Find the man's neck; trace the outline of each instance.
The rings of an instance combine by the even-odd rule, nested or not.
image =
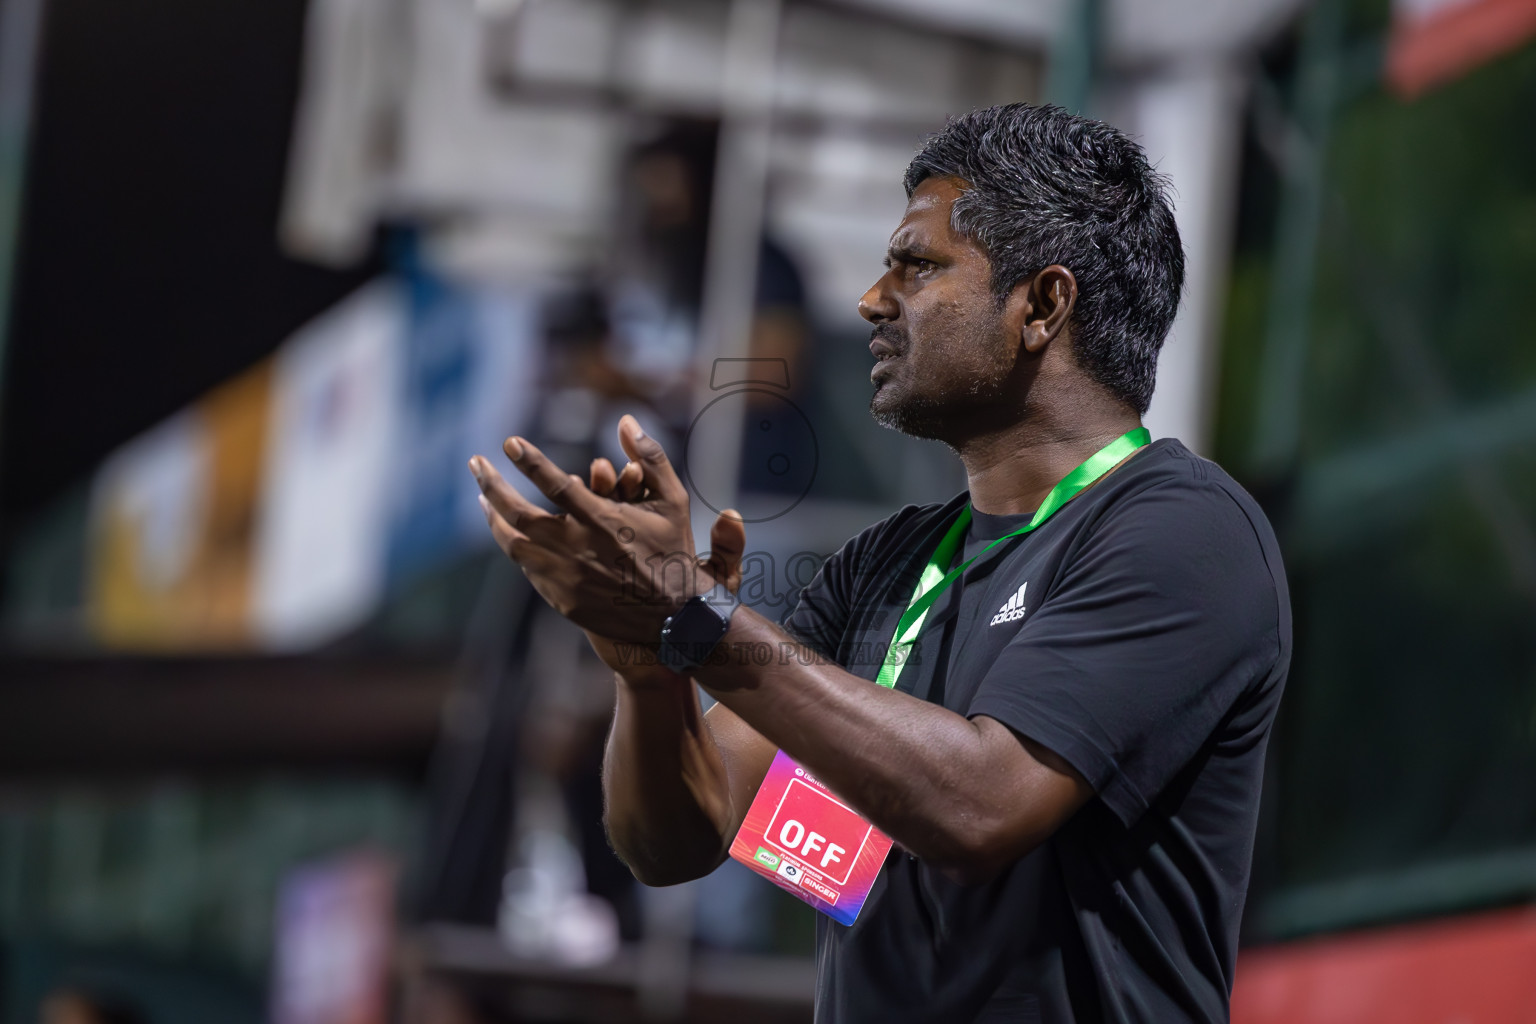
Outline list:
[[[1141,424],[1138,416],[1128,408],[1115,406],[1089,416],[1075,415],[1069,424],[1047,416],[1032,416],[1000,431],[973,438],[957,449],[967,472],[971,507],[986,514],[1014,514],[1034,512],[1061,479],[1103,447]]]

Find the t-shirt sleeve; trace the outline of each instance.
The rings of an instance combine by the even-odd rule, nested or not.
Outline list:
[[[852,580],[850,570],[855,561],[860,537],[854,537],[823,562],[812,579],[799,593],[798,598],[780,624],[791,637],[829,659],[835,660],[850,617]]]
[[[983,679],[968,713],[992,717],[1056,753],[1074,766],[1127,827],[1134,823],[1207,741],[1244,694],[1266,676],[1278,653],[1278,594],[1254,528],[1233,498],[1218,486],[1182,483],[1158,486],[1119,502],[1084,540],[1038,608],[1030,611],[1016,635]]]

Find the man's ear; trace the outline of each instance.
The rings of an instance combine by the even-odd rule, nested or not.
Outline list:
[[[1025,350],[1038,355],[1052,341],[1065,331],[1078,295],[1076,278],[1068,268],[1054,264],[1038,272],[1017,290],[1025,293],[1026,306],[1020,331],[1021,341]]]

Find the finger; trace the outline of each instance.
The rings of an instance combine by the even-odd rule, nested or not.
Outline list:
[[[538,544],[505,523],[482,495],[481,505],[498,545],[518,567],[533,586],[534,590],[553,608],[563,614],[568,612],[558,604],[560,591],[557,582],[565,560],[559,554]]]
[[[485,496],[481,494],[480,503],[497,545],[524,573],[542,597],[545,593],[541,587],[559,567],[561,556],[541,546],[508,524],[495,510]]]
[[[483,493],[479,497],[479,502],[498,547],[513,561],[518,561],[520,552],[524,544],[531,544],[528,538],[509,524],[496,510]]]
[[[618,431],[621,445],[632,460],[640,464],[645,485],[649,487],[655,497],[669,504],[680,507],[687,507],[688,501],[686,489],[678,477],[659,442],[643,432],[635,418],[631,414],[621,418]]]
[[[733,592],[739,588],[741,580],[741,565],[745,548],[745,534],[743,521],[739,513],[732,509],[721,511],[712,527],[710,537],[711,549],[705,567],[715,579],[725,583]]]
[[[644,492],[644,476],[642,467],[638,463],[628,462],[618,476],[615,490],[618,498],[623,501],[630,502],[640,498]]]
[[[513,437],[507,439],[503,446],[505,453],[519,470],[547,497],[558,506],[585,522],[591,522],[599,510],[598,499],[579,478],[562,470],[551,461],[536,447],[522,438]]]
[[[475,456],[469,460],[470,469],[480,487],[482,495],[502,518],[511,526],[523,533],[539,532],[558,522],[560,517],[539,508],[516,491],[483,456]]]
[[[590,481],[589,486],[593,493],[605,497],[613,496],[618,480],[618,476],[612,464],[608,459],[600,457],[594,459],[589,468]]]

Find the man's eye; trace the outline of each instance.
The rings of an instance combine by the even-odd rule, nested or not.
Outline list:
[[[935,268],[936,264],[932,261],[919,258],[911,261],[911,264],[916,272],[920,273],[924,273]]]

